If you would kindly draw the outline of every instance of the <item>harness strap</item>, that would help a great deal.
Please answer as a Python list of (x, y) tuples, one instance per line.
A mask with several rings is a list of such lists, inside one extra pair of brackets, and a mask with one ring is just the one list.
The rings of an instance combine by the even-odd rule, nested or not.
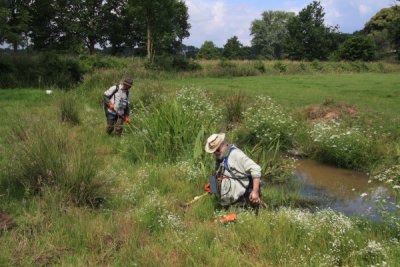
[(247, 186), (245, 186), (241, 179), (237, 178), (235, 174), (231, 171), (228, 165), (228, 159), (231, 152), (235, 149), (237, 149), (232, 145), (230, 145), (228, 154), (227, 156), (224, 160), (224, 169), (228, 171), (230, 174), (232, 179), (236, 180), (237, 181), (241, 184), (242, 187), (246, 189), (246, 194), (247, 192), (248, 191), (253, 189), (249, 187), (252, 187), (252, 178), (251, 176), (247, 176), (247, 177), (249, 180), (249, 185)]

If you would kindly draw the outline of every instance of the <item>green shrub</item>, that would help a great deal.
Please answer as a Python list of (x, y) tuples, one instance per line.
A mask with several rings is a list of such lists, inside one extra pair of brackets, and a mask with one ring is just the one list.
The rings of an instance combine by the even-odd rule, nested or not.
[(254, 68), (260, 72), (260, 73), (264, 73), (266, 72), (266, 68), (263, 62), (264, 61), (259, 60), (254, 63)]
[(325, 68), (324, 67), (318, 60), (313, 60), (315, 61), (312, 61), (310, 65), (311, 65), (312, 68), (317, 71), (321, 71)]
[(281, 62), (276, 62), (273, 66), (273, 68), (281, 73), (283, 73), (287, 71), (288, 67), (288, 65)]
[(168, 55), (162, 55), (164, 56), (155, 57), (153, 61), (151, 62), (146, 62), (144, 66), (148, 69), (154, 70), (175, 71), (193, 71), (202, 69), (201, 65), (185, 57), (174, 55), (176, 56)]
[(0, 68), (4, 71), (0, 71), (0, 87), (4, 88), (27, 87), (43, 87), (56, 86), (60, 88), (70, 88), (80, 82), (85, 72), (84, 67), (80, 64), (78, 60), (71, 57), (62, 57), (54, 53), (42, 53), (44, 54), (28, 55), (4, 55), (0, 55)]
[(359, 72), (365, 72), (369, 70), (368, 65), (363, 62), (358, 61), (356, 62), (351, 62), (350, 65), (352, 70)]
[(340, 59), (353, 61), (357, 60), (361, 60), (368, 61), (374, 59), (376, 48), (374, 42), (371, 37), (366, 36), (362, 35), (355, 35), (345, 41), (341, 46), (338, 51), (338, 55)]

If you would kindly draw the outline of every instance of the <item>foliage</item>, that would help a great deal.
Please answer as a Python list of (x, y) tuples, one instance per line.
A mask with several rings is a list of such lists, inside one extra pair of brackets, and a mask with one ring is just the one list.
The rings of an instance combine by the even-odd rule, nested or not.
[(259, 55), (265, 58), (270, 58), (279, 59), (283, 58), (284, 54), (284, 41), (287, 36), (288, 32), (287, 25), (290, 18), (294, 17), (294, 13), (289, 12), (277, 11), (267, 11), (262, 13), (262, 18), (254, 20), (251, 25), (251, 34), (253, 37), (251, 43), (256, 49)]
[(337, 45), (334, 41), (335, 39), (333, 33), (335, 32), (335, 28), (324, 26), (324, 18), (325, 14), (320, 2), (314, 1), (305, 8), (302, 9), (298, 15), (290, 19), (289, 20), (287, 25), (288, 31), (288, 35), (286, 39), (286, 47), (289, 54), (289, 58), (299, 60), (305, 59), (310, 60), (316, 59), (323, 60), (327, 59), (330, 53), (336, 49)]
[(375, 54), (376, 48), (374, 43), (371, 38), (361, 35), (357, 35), (350, 38), (343, 43), (339, 49), (338, 54), (341, 59), (353, 61), (358, 60), (369, 61), (373, 59)]
[(400, 27), (397, 26), (400, 24), (400, 6), (395, 6), (394, 9), (395, 14), (392, 22), (389, 26), (388, 32), (390, 40), (391, 40), (392, 44), (392, 45), (396, 51), (398, 59), (400, 60)]
[(165, 55), (163, 56), (155, 57), (153, 61), (154, 62), (148, 62), (145, 66), (149, 69), (157, 70), (174, 71), (192, 71), (199, 70), (201, 69), (201, 65), (194, 61), (182, 56), (173, 56)]
[(6, 1), (4, 0), (0, 2), (0, 43), (6, 42), (12, 45), (14, 52), (18, 49), (19, 46), (26, 47), (27, 45), (27, 35), (29, 24), (30, 17), (29, 10), (25, 2), (20, 0), (10, 1)]
[(233, 36), (232, 38), (229, 38), (224, 46), (222, 55), (226, 58), (229, 59), (238, 59), (242, 58), (242, 55), (241, 50), (243, 45), (239, 41), (237, 36)]
[(162, 54), (164, 51), (170, 53), (174, 51), (180, 51), (182, 42), (183, 39), (189, 36), (190, 25), (188, 22), (188, 11), (185, 2), (176, 0), (158, 0), (154, 1), (140, 0), (128, 1), (130, 12), (130, 16), (134, 18), (139, 24), (139, 41), (146, 43), (147, 53), (147, 60), (152, 61), (155, 54)]
[(219, 50), (212, 41), (205, 41), (200, 48), (200, 49), (197, 56), (201, 59), (215, 59), (220, 57), (220, 53)]
[(315, 144), (314, 150), (315, 156), (317, 159), (323, 162), (334, 164), (341, 167), (357, 169), (363, 169), (368, 166), (378, 158), (379, 154), (376, 148), (375, 137), (367, 131), (363, 131), (357, 127), (347, 128), (338, 121), (333, 121), (331, 122), (322, 122), (315, 124), (313, 129), (311, 131), (311, 136)]
[(282, 107), (275, 103), (270, 97), (258, 96), (255, 100), (254, 104), (249, 106), (244, 113), (244, 123), (243, 127), (248, 131), (246, 138), (246, 143), (254, 145), (259, 144), (267, 146), (278, 143), (282, 149), (290, 148), (293, 144), (295, 130), (297, 126), (296, 122), (284, 111)]
[(38, 87), (51, 86), (56, 86), (60, 88), (69, 88), (80, 82), (85, 72), (83, 67), (78, 60), (71, 57), (62, 57), (52, 53), (46, 53), (32, 56), (22, 55), (2, 55), (1, 58), (0, 68), (2, 71), (0, 74), (1, 79), (0, 86), (1, 88), (26, 87), (34, 86)]
[[(66, 195), (76, 193), (76, 187), (66, 192), (60, 187), (46, 187), (34, 196), (27, 195), (21, 200), (10, 197), (13, 190), (7, 188), (0, 193), (0, 210), (10, 214), (17, 223), (15, 228), (1, 232), (0, 265), (11, 266), (88, 265), (137, 266), (238, 266), (397, 266), (400, 253), (398, 212), (392, 221), (368, 221), (360, 218), (348, 217), (330, 210), (309, 211), (297, 208), (299, 202), (298, 185), (292, 185), (286, 190), (279, 190), (268, 182), (285, 182), (293, 169), (293, 161), (281, 156), (279, 143), (269, 144), (251, 144), (232, 132), (228, 133), (234, 142), (242, 140), (238, 145), (253, 159), (261, 164), (268, 179), (263, 178), (263, 200), (269, 207), (260, 209), (258, 217), (253, 212), (235, 209), (220, 210), (212, 196), (206, 196), (183, 211), (181, 205), (204, 193), (204, 185), (213, 167), (211, 155), (204, 155), (204, 143), (209, 133), (221, 130), (217, 126), (209, 132), (191, 133), (195, 140), (190, 150), (182, 149), (177, 160), (172, 163), (158, 156), (171, 147), (159, 145), (159, 150), (142, 150), (149, 154), (137, 153), (144, 159), (133, 164), (124, 152), (128, 149), (138, 149), (146, 143), (128, 134), (117, 140), (100, 133), (103, 121), (101, 109), (96, 107), (91, 92), (103, 93), (103, 88), (127, 73), (125, 69), (103, 70), (88, 75), (82, 91), (86, 115), (77, 127), (51, 122), (58, 107), (50, 105), (51, 96), (44, 95), (42, 90), (4, 90), (0, 95), (3, 110), (1, 133), (7, 128), (17, 128), (18, 123), (9, 119), (25, 117), (30, 121), (38, 123), (38, 130), (22, 126), (25, 131), (12, 131), (17, 140), (24, 140), (24, 133), (42, 137), (52, 136), (50, 143), (58, 153), (36, 153), (30, 165), (48, 154), (48, 161), (72, 162), (70, 146), (78, 150), (94, 149), (73, 162), (82, 167), (98, 163), (96, 181), (112, 180), (113, 184), (107, 187), (107, 201), (102, 208), (95, 210), (77, 206)], [(152, 73), (163, 77), (155, 80), (139, 78), (131, 97), (145, 99), (148, 103), (135, 109), (131, 127), (136, 127), (143, 110), (154, 111), (167, 103), (178, 102), (190, 116), (193, 125), (199, 122), (223, 125), (221, 109), (225, 95), (235, 88), (246, 89), (246, 95), (273, 94), (275, 100), (293, 109), (331, 97), (340, 97), (351, 103), (358, 103), (360, 108), (368, 107), (370, 112), (390, 115), (379, 120), (386, 129), (398, 129), (398, 106), (395, 97), (399, 76), (395, 73), (335, 74), (340, 66), (351, 67), (349, 63), (318, 62), (328, 74), (308, 75), (290, 75), (300, 64), (296, 62), (283, 62), (289, 66), (286, 74), (241, 78), (195, 78), (195, 73), (185, 76), (159, 72)], [(11, 173), (19, 171), (20, 147), (4, 141), (4, 135), (0, 133), (0, 168)], [(382, 174), (390, 187), (397, 191), (398, 152), (386, 172)], [(398, 134), (384, 135), (384, 128), (376, 136), (398, 150)], [(175, 96), (171, 91), (187, 83), (202, 85)], [(233, 212), (238, 215), (235, 223), (217, 223), (220, 218)], [(140, 77), (152, 77), (140, 67), (134, 68)], [(44, 118), (50, 125), (46, 135), (40, 130)], [(254, 69), (253, 63), (234, 62), (237, 67), (249, 66)], [(376, 121), (366, 120), (361, 126), (372, 125), (379, 129)], [(370, 70), (377, 69), (380, 63), (365, 63)], [(76, 165), (72, 163), (64, 177), (68, 179)], [(307, 71), (314, 71), (309, 62), (303, 62)], [(262, 62), (271, 70), (274, 62)], [(155, 96), (148, 96), (146, 90), (156, 91)], [(386, 70), (395, 69), (389, 64), (383, 64)], [(22, 148), (26, 147), (26, 141), (18, 141)], [(374, 89), (378, 82), (382, 85), (379, 91)], [(2, 175), (0, 179), (4, 180), (14, 176)], [(208, 112), (209, 105), (214, 107), (213, 112)], [(372, 164), (385, 160), (380, 157)], [(213, 113), (216, 117), (202, 117)], [(45, 109), (45, 115), (37, 111)], [(155, 163), (151, 161), (156, 158), (160, 161)], [(99, 164), (99, 157), (105, 160)], [(367, 128), (369, 133), (375, 130)]]
[(277, 70), (281, 73), (283, 73), (287, 71), (288, 67), (288, 65), (278, 61), (279, 62), (276, 62), (273, 66), (274, 69)]
[(218, 113), (212, 102), (210, 102), (205, 94), (198, 89), (194, 88), (182, 88), (182, 90), (178, 91), (176, 100), (170, 101), (161, 101), (149, 107), (139, 110), (135, 126), (131, 128), (131, 132), (130, 141), (134, 143), (128, 153), (131, 159), (138, 161), (150, 161), (148, 160), (173, 162), (183, 156), (190, 157), (193, 153), (194, 145), (196, 141), (196, 137), (205, 133), (209, 133), (216, 128)]
[(385, 56), (391, 53), (391, 51), (396, 45), (396, 41), (391, 38), (393, 35), (393, 30), (396, 30), (398, 25), (396, 22), (396, 17), (399, 17), (399, 10), (396, 6), (389, 8), (384, 8), (379, 11), (365, 24), (364, 31), (368, 36), (372, 37), (375, 42), (378, 52), (381, 57)]
[(12, 5), (3, 6), (1, 14), (2, 21), (10, 22), (2, 30), (5, 34), (0, 39), (13, 44), (15, 50), (21, 42), (27, 40), (27, 32), (36, 51), (58, 50), (81, 54), (86, 49), (91, 55), (95, 52), (97, 44), (103, 47), (111, 43), (111, 54), (122, 53), (125, 48), (141, 47), (146, 46), (148, 55), (148, 59), (152, 60), (154, 52), (160, 53), (165, 52), (178, 52), (183, 39), (189, 36), (188, 10), (185, 2), (176, 0), (160, 1), (151, 1), (135, 0), (123, 1), (109, 0), (105, 1), (93, 0), (88, 1), (60, 0), (53, 1), (47, 0), (19, 1), (9, 1)]

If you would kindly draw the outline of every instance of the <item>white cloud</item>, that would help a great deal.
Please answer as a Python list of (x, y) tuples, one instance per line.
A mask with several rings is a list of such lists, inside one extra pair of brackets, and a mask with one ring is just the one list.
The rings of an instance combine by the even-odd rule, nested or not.
[(260, 11), (245, 4), (235, 5), (229, 4), (230, 2), (226, 0), (215, 1), (209, 0), (200, 1), (198, 0), (187, 0), (186, 3), (189, 9), (189, 13), (190, 17), (189, 21), (192, 26), (190, 33), (191, 35), (189, 39), (184, 41), (187, 44), (191, 44), (200, 47), (203, 42), (207, 40), (213, 41), (217, 46), (222, 47), (226, 43), (227, 39), (236, 35), (241, 43), (245, 45), (250, 45), (251, 38), (249, 29), (252, 21), (260, 16), (262, 11)]
[(360, 4), (358, 8), (359, 8), (359, 12), (361, 15), (365, 15), (369, 14), (371, 9), (370, 8), (370, 7), (364, 4)]
[[(251, 39), (250, 32), (251, 22), (256, 19), (260, 19), (262, 12), (269, 10), (278, 10), (290, 12), (295, 12), (296, 14), (313, 1), (311, 0), (287, 0), (283, 1), (273, 0), (266, 1), (262, 0), (185, 0), (189, 10), (189, 21), (193, 27), (190, 30), (191, 37), (184, 40), (185, 44), (192, 45), (199, 47), (207, 40), (213, 41), (217, 46), (222, 47), (226, 43), (227, 39), (237, 35), (240, 42), (245, 45), (250, 45)], [(339, 31), (350, 33), (356, 30), (362, 29), (365, 23), (382, 8), (391, 6), (394, 0), (321, 0), (321, 4), (324, 8), (325, 16), (325, 23), (332, 26), (339, 25)]]

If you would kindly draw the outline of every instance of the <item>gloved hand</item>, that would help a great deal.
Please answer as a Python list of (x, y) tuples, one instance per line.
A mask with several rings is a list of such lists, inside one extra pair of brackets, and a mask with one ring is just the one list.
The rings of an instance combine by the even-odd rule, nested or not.
[(210, 193), (211, 191), (210, 187), (210, 183), (205, 184), (205, 188), (204, 186), (206, 192)]
[(130, 121), (129, 116), (126, 115), (124, 118), (125, 123), (128, 123), (129, 125)]
[(115, 108), (114, 104), (110, 102), (108, 105), (108, 108), (114, 110)]

